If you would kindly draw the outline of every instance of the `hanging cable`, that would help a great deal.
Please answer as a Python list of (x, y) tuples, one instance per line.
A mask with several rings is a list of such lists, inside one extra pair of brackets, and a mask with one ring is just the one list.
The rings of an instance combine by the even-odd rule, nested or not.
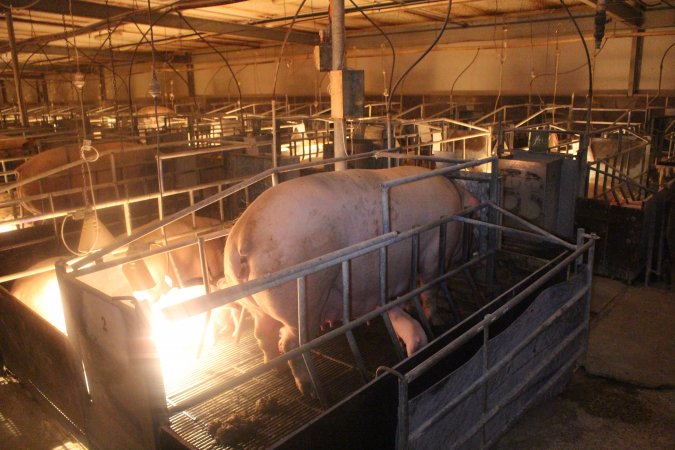
[[(83, 130), (83, 144), (87, 138), (85, 111), (83, 97), (83, 90), (85, 83), (85, 77), (80, 69), (78, 48), (77, 47), (76, 36), (73, 36), (73, 48), (75, 56), (76, 72), (73, 77), (73, 84), (76, 89), (80, 106), (81, 119)], [(69, 0), (69, 13), (71, 17), (71, 28), (75, 30), (74, 17), (72, 10), (72, 0)]]
[(460, 78), (473, 64), (476, 60), (481, 49), (477, 48), (472, 60), (470, 62), (459, 74), (455, 79), (451, 87), (450, 94), (450, 101), (452, 102), (453, 95), (454, 89), (456, 84)]
[(500, 63), (499, 86), (498, 93), (493, 110), (496, 113), (498, 107), (499, 101), (501, 97), (503, 84), (503, 67), (506, 60), (507, 36), (508, 29), (504, 25), (503, 30), (503, 35), (501, 49), (500, 59)]
[(10, 5), (6, 5), (6, 4), (0, 2), (0, 7), (2, 7), (6, 9), (20, 10), (27, 9), (31, 8), (38, 4), (41, 0), (35, 0), (35, 1), (27, 5), (21, 6), (12, 6), (10, 1)]
[(389, 115), (391, 108), (391, 102), (395, 94), (396, 89), (399, 85), (408, 75), (427, 55), (436, 45), (439, 41), (443, 35), (446, 29), (450, 16), (452, 4), (452, 0), (448, 0), (448, 7), (445, 19), (443, 24), (439, 33), (434, 40), (426, 50), (420, 56), (403, 74), (397, 81), (394, 85), (390, 92), (390, 95), (387, 104), (387, 112)]
[(112, 77), (113, 87), (113, 103), (115, 118), (115, 128), (119, 127), (119, 105), (117, 101), (117, 92), (116, 71), (115, 67), (112, 37), (113, 31), (110, 22), (109, 5), (108, 0), (106, 0), (105, 5), (107, 13), (106, 16), (108, 36), (107, 37), (109, 53), (111, 64)]
[[(150, 83), (148, 92), (153, 99), (155, 126), (155, 154), (157, 166), (158, 191), (159, 195), (159, 220), (163, 219), (163, 183), (161, 166), (162, 162), (161, 158), (160, 139), (160, 129), (158, 111), (158, 100), (161, 95), (161, 87), (157, 78), (156, 69), (156, 62), (154, 40), (154, 24), (152, 20), (152, 13), (151, 0), (147, 0), (148, 11), (147, 11), (149, 27), (151, 52), (152, 72), (152, 77)], [(162, 227), (162, 233), (166, 245), (167, 240), (164, 228)]]
[[(559, 37), (559, 28), (556, 28), (555, 35), (556, 40), (555, 43), (555, 68), (554, 70), (555, 74), (554, 78), (553, 97), (552, 101), (553, 105), (556, 105), (557, 89), (558, 85), (559, 67), (560, 58)], [(552, 121), (555, 125), (555, 114), (556, 110), (555, 107), (552, 111)]]
[(588, 73), (588, 83), (587, 104), (586, 127), (587, 134), (591, 128), (591, 113), (593, 94), (593, 78), (590, 54), (582, 32), (581, 31), (576, 20), (573, 16), (564, 0), (560, 0), (561, 3), (570, 19), (573, 23), (579, 35), (586, 54)]
[(666, 56), (671, 49), (675, 46), (675, 43), (672, 43), (667, 49), (664, 53), (661, 59), (659, 73), (659, 78), (658, 82), (657, 93), (655, 98), (659, 96), (660, 94), (662, 81), (663, 67)]
[(285, 47), (289, 38), (291, 32), (299, 14), (301, 10), (306, 2), (306, 0), (302, 0), (295, 13), (284, 37), (275, 69), (273, 80), (272, 95), (272, 100), (276, 100), (276, 89), (279, 69), (283, 55)]
[(223, 61), (226, 65), (233, 79), (235, 80), (238, 93), (239, 103), (240, 107), (239, 109), (239, 113), (242, 129), (244, 132), (245, 123), (244, 125), (243, 108), (243, 98), (240, 85), (235, 73), (226, 57), (207, 40), (190, 24), (180, 11), (176, 10), (177, 15), (181, 18), (184, 23), (198, 36), (200, 40), (209, 46)]
[(396, 51), (394, 46), (387, 33), (374, 21), (353, 1), (355, 0), (349, 0), (352, 4), (364, 18), (374, 26), (387, 42), (391, 50), (392, 56), (392, 60), (389, 80), (387, 92), (388, 91), (387, 97), (389, 97), (391, 93), (393, 81), (394, 72), (396, 63)]

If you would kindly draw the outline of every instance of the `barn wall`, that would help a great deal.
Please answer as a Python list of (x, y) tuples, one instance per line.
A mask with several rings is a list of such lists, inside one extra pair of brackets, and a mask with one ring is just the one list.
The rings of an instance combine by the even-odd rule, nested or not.
[[(640, 84), (640, 89), (649, 90), (655, 90), (658, 88), (659, 74), (659, 67), (664, 54), (675, 41), (672, 35), (667, 37), (645, 37), (643, 55), (643, 63)], [(672, 92), (675, 88), (675, 76), (672, 75), (675, 70), (675, 49), (671, 49), (663, 61), (663, 72), (661, 90), (667, 92)]]
[[(487, 94), (549, 96), (553, 94), (585, 96), (588, 84), (584, 50), (571, 22), (563, 18), (553, 21), (504, 27), (492, 24), (464, 29), (448, 29), (441, 42), (413, 71), (395, 93), (414, 95)], [(595, 54), (591, 37), (593, 33), (593, 17), (579, 20), (593, 57), (595, 93), (627, 93), (631, 74), (631, 51), (634, 41), (633, 30), (615, 21), (608, 24), (603, 48)], [(310, 47), (288, 45), (279, 68), (276, 86), (277, 99), (286, 95), (325, 99), (329, 97), (328, 77), (315, 69)], [(390, 76), (391, 54), (383, 37), (374, 30), (347, 41), (347, 65), (351, 68), (364, 70), (366, 94), (375, 98), (383, 95)], [(243, 96), (269, 98), (273, 91), (278, 47), (226, 52), (235, 73)], [(672, 29), (667, 27), (675, 18), (675, 11), (660, 11), (658, 16), (650, 15), (647, 20), (640, 78), (637, 85), (640, 92), (657, 91), (661, 59), (673, 40)], [(214, 53), (194, 56), (196, 93), (198, 97), (224, 97), (235, 101), (238, 97), (237, 83), (220, 57)], [(426, 48), (438, 31), (409, 33), (400, 27), (388, 30), (397, 48), (397, 63), (394, 80), (398, 78)], [(117, 65), (117, 101), (127, 101), (127, 82), (131, 82), (131, 96), (139, 104), (149, 104), (150, 63), (135, 64), (130, 78), (128, 65)], [(162, 103), (170, 103), (171, 91), (176, 99), (187, 98), (188, 90), (183, 78), (187, 78), (185, 64), (174, 64), (180, 76), (167, 65), (158, 62), (157, 71), (163, 94)], [(71, 75), (48, 74), (50, 101), (59, 103), (77, 101), (72, 88), (62, 79)], [(675, 92), (675, 78), (670, 75), (675, 64), (675, 51), (671, 51), (665, 60), (661, 92)], [(85, 89), (85, 101), (95, 104), (100, 101), (98, 74), (88, 74)], [(106, 96), (109, 102), (113, 97), (112, 74), (106, 70)], [(28, 103), (36, 101), (37, 97), (34, 89), (24, 86)], [(6, 83), (9, 98), (14, 96), (12, 81)]]
[[(505, 31), (500, 25), (458, 30), (448, 30), (442, 43), (421, 62), (397, 91), (398, 94), (434, 94), (449, 95), (455, 82), (454, 94), (496, 93), (500, 91), (505, 95), (528, 95), (532, 85), (532, 95), (572, 94), (584, 96), (588, 87), (585, 52), (574, 27), (567, 19), (540, 24), (513, 26)], [(606, 39), (601, 50), (595, 54), (593, 46), (593, 17), (580, 21), (593, 59), (595, 92), (627, 93), (632, 69), (630, 64), (634, 30), (618, 25), (616, 21), (607, 26)], [(328, 95), (327, 76), (315, 72), (312, 59), (306, 48), (289, 46), (280, 65), (276, 91), (282, 95), (319, 97)], [(375, 34), (347, 41), (348, 67), (365, 70), (367, 95), (382, 95), (389, 76), (391, 60), (390, 52), (382, 37)], [(276, 61), (274, 53), (262, 49), (254, 51), (231, 52), (226, 54), (236, 73), (244, 96), (269, 96), (272, 91)], [(228, 70), (216, 55), (196, 56), (196, 90), (198, 95), (236, 97), (236, 86)], [(647, 28), (653, 35), (645, 36), (641, 78), (638, 85), (641, 91), (656, 91), (661, 58), (672, 41), (672, 30)], [(391, 35), (397, 47), (397, 64), (394, 80), (416, 59), (434, 38), (435, 32)], [(666, 91), (675, 89), (675, 79), (664, 75), (661, 89)], [(675, 50), (665, 59), (664, 74), (675, 64)], [(502, 38), (506, 38), (506, 47), (502, 46)], [(556, 61), (558, 75), (556, 84)]]

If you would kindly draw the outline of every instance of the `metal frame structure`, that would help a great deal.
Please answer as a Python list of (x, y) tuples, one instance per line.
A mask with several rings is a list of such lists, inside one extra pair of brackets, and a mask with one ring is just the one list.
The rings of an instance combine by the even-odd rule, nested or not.
[[(239, 377), (200, 388), (198, 394), (185, 397), (183, 393), (166, 405), (167, 399), (156, 391), (162, 384), (156, 369), (157, 361), (141, 354), (146, 346), (148, 330), (138, 302), (128, 299), (109, 298), (78, 280), (96, 271), (107, 270), (150, 254), (140, 253), (109, 261), (105, 255), (156, 229), (146, 225), (132, 235), (72, 264), (59, 266), (58, 273), (65, 297), (69, 338), (83, 359), (90, 386), (88, 396), (94, 400), (88, 405), (84, 400), (76, 416), (93, 417), (79, 425), (94, 448), (102, 445), (97, 433), (102, 433), (100, 439), (116, 439), (115, 435), (125, 429), (128, 437), (131, 429), (144, 431), (130, 439), (148, 444), (157, 438), (157, 432), (166, 437), (166, 424), (169, 417), (207, 400), (227, 389), (259, 375), (292, 358), (303, 357), (312, 366), (311, 350), (340, 335), (347, 335), (358, 362), (359, 349), (350, 334), (357, 326), (385, 314), (388, 309), (415, 299), (424, 291), (477, 264), (483, 264), (493, 258), (494, 250), (484, 247), (487, 251), (468, 262), (446, 271), (427, 285), (413, 288), (407, 294), (379, 307), (365, 316), (354, 319), (349, 318), (349, 301), (345, 303), (343, 325), (316, 339), (308, 340), (306, 327), (301, 326), (301, 346), (266, 364), (257, 366)], [(386, 265), (386, 247), (410, 238), (415, 243), (419, 234), (456, 220), (473, 224), (486, 231), (483, 236), (497, 246), (500, 233), (515, 234), (561, 245), (566, 249), (577, 250), (574, 259), (589, 248), (589, 243), (582, 250), (530, 225), (531, 232), (499, 226), (499, 215), (508, 213), (490, 201), (474, 209), (490, 211), (488, 223), (466, 217), (466, 212), (402, 232), (383, 230), (383, 234), (373, 239), (282, 271), (276, 274), (194, 299), (183, 304), (180, 312), (169, 306), (164, 312), (173, 318), (200, 313), (236, 300), (241, 297), (294, 279), (298, 286), (299, 319), (301, 324), (306, 320), (303, 314), (305, 298), (303, 286), (307, 275), (331, 265), (341, 265), (344, 274), (349, 260), (368, 252), (380, 252)], [(101, 368), (110, 367), (119, 356), (104, 347), (113, 343), (110, 335), (101, 348), (103, 336), (112, 332), (118, 335), (114, 338), (128, 343), (129, 361), (135, 362), (120, 374), (122, 382), (134, 373), (142, 375), (145, 381), (120, 391), (107, 385), (109, 375)], [(191, 213), (230, 194), (280, 172), (297, 169), (305, 165), (297, 165), (270, 170), (178, 213), (165, 217), (160, 226)], [(495, 158), (451, 166), (432, 172), (427, 176), (448, 175), (472, 166), (487, 163), (495, 164)], [(226, 232), (216, 232), (194, 240), (179, 242), (151, 253), (156, 253), (196, 243), (203, 246), (204, 241), (221, 236)], [(131, 399), (136, 403), (137, 412), (130, 416), (128, 411), (113, 410)], [(102, 329), (86, 320), (92, 314), (102, 314), (104, 324)], [(413, 181), (412, 177), (383, 185), (383, 200), (394, 184)], [(495, 195), (497, 178), (483, 178), (493, 187), (487, 190)], [(103, 420), (103, 413), (117, 415), (113, 420)], [(104, 431), (96, 421), (102, 419), (108, 429)], [(345, 290), (348, 299), (349, 279), (347, 274)], [(313, 377), (319, 393), (322, 389), (317, 378)], [(95, 338), (98, 356), (92, 353)], [(126, 428), (132, 422), (137, 424), (131, 428)], [(138, 420), (146, 423), (143, 427)]]
[[(591, 230), (601, 236), (595, 261), (596, 274), (619, 278), (631, 282), (644, 273), (646, 286), (652, 275), (662, 276), (668, 201), (673, 181), (664, 178), (655, 184), (652, 178), (653, 172), (650, 141), (633, 130), (645, 130), (645, 124), (641, 122), (631, 122), (631, 111), (608, 108), (609, 112), (625, 119), (625, 123), (605, 126), (605, 122), (592, 123), (591, 131), (587, 133), (566, 128), (545, 122), (539, 123), (534, 120), (545, 112), (538, 112), (517, 124), (516, 128), (506, 128), (501, 131), (507, 136), (500, 139), (513, 141), (513, 133), (526, 132), (531, 138), (535, 133), (543, 136), (554, 134), (565, 137), (555, 146), (545, 145), (544, 152), (562, 155), (565, 159), (576, 158), (582, 169), (575, 216), (576, 226)], [(606, 156), (597, 157), (595, 161), (587, 161), (587, 145), (592, 144), (594, 137), (612, 139), (616, 144), (616, 151)], [(570, 108), (569, 125), (573, 126), (572, 113), (574, 108)], [(637, 160), (640, 167), (632, 167)]]
[[(522, 397), (526, 396), (525, 392), (557, 358), (563, 358), (564, 362), (558, 372), (539, 386), (527, 403), (544, 394), (564, 378), (585, 353), (584, 337), (589, 331), (590, 289), (591, 284), (594, 237), (586, 234), (581, 230), (577, 247), (570, 255), (560, 261), (549, 271), (494, 311), (483, 316), (477, 323), (448, 345), (405, 374), (389, 369), (384, 369), (398, 378), (398, 406), (397, 449), (428, 448), (445, 432), (458, 439), (451, 441), (449, 448), (462, 448), (466, 445), (490, 448), (505, 429), (493, 426), (491, 430), (488, 423)], [(500, 319), (535, 292), (557, 273), (571, 269), (582, 277), (564, 298), (548, 310), (539, 304), (544, 311), (520, 339), (506, 343), (494, 337), (493, 327)], [(411, 385), (423, 377), (444, 359), (474, 338), (481, 338), (482, 346), (466, 365), (422, 393), (418, 391), (413, 399), (409, 394)], [(546, 341), (540, 338), (553, 330), (559, 335), (562, 321), (570, 319), (568, 311), (578, 308), (574, 317), (580, 319), (561, 339), (547, 342), (547, 352), (527, 361), (528, 369), (515, 368), (516, 373), (508, 374), (515, 365), (514, 360), (523, 359), (523, 354)], [(477, 422), (468, 426), (460, 418), (464, 415), (475, 417)], [(576, 341), (577, 345), (570, 354), (569, 346)], [(519, 405), (515, 414), (522, 413), (523, 407)], [(446, 397), (448, 402), (438, 401), (439, 396)], [(588, 254), (587, 264), (582, 264), (583, 257)], [(512, 417), (506, 420), (507, 424), (514, 422)]]

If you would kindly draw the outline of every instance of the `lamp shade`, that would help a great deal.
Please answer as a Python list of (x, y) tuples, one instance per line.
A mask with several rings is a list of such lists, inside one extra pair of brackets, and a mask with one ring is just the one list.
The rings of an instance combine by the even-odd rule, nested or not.
[(87, 210), (84, 217), (82, 229), (78, 246), (78, 251), (82, 253), (88, 253), (92, 251), (97, 250), (115, 241), (114, 237), (101, 221), (97, 219), (97, 217), (93, 210)]
[(137, 260), (126, 263), (122, 265), (122, 270), (130, 285), (133, 291), (140, 291), (152, 289), (157, 285), (143, 260)]

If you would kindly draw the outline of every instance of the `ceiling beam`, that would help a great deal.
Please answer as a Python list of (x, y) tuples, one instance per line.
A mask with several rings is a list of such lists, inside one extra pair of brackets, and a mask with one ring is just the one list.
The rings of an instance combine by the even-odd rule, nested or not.
[[(25, 44), (20, 48), (19, 53), (46, 53), (47, 55), (64, 56), (72, 56), (74, 59), (74, 50), (63, 46), (51, 45)], [(137, 51), (135, 55), (133, 51), (127, 51), (113, 50), (114, 61), (127, 62), (133, 61), (138, 62), (146, 62), (152, 60), (152, 53), (145, 51)], [(110, 61), (110, 54), (107, 48), (97, 52), (95, 49), (78, 47), (78, 53), (92, 61), (106, 63)], [(187, 61), (183, 54), (176, 54), (169, 52), (155, 51), (155, 57), (160, 61), (168, 60), (178, 63), (183, 63)], [(0, 40), (0, 48), (4, 47), (7, 43)]]
[[(35, 78), (38, 74), (65, 73), (74, 73), (78, 71), (85, 74), (93, 74), (98, 73), (99, 68), (86, 64), (80, 64), (79, 70), (74, 64), (24, 64), (22, 67), (22, 72), (21, 77)], [(12, 76), (11, 72), (3, 71), (0, 64), (0, 78), (6, 78)]]
[[(607, 14), (613, 18), (635, 27), (641, 27), (644, 21), (644, 15), (642, 10), (633, 6), (624, 0), (607, 0), (606, 5)], [(589, 6), (595, 10), (597, 6), (597, 0), (579, 0), (585, 5)]]
[[(152, 25), (173, 28), (186, 28), (186, 24), (177, 14), (154, 11), (149, 14), (147, 10), (121, 7), (79, 0), (72, 0), (71, 2), (61, 1), (42, 1), (32, 6), (30, 10), (49, 13), (70, 15), (72, 6), (72, 15), (94, 19), (105, 19), (116, 16), (125, 16), (120, 20), (127, 21), (133, 21), (139, 24)], [(282, 29), (227, 22), (184, 16), (197, 31), (221, 34), (227, 34), (272, 41), (283, 41), (286, 36), (286, 30)], [(287, 42), (310, 45), (318, 44), (318, 34), (301, 31), (291, 31)], [(13, 0), (13, 5), (18, 7), (31, 5), (35, 0)]]

